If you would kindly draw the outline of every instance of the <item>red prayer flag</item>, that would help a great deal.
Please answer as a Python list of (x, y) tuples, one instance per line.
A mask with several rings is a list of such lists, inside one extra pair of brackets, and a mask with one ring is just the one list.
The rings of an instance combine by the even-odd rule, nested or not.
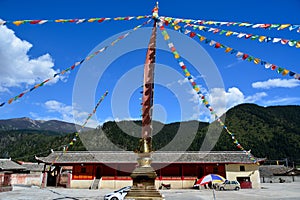
[(103, 22), (105, 19), (106, 18), (102, 18), (98, 20), (99, 23)]
[(251, 37), (253, 35), (251, 34), (246, 34), (245, 37), (247, 39)]
[(244, 54), (242, 58), (243, 60), (247, 59), (249, 55), (248, 54)]
[(220, 48), (221, 46), (221, 44), (220, 43), (216, 43), (215, 46), (215, 48)]
[(263, 28), (268, 28), (272, 25), (270, 24), (264, 24), (259, 27)]
[(190, 35), (191, 39), (192, 38), (197, 34), (195, 32), (191, 32)]
[(286, 44), (290, 41), (286, 39), (285, 39), (281, 39), (281, 43), (284, 44)]
[(29, 22), (31, 23), (29, 24), (37, 24), (41, 21), (43, 20), (33, 20)]

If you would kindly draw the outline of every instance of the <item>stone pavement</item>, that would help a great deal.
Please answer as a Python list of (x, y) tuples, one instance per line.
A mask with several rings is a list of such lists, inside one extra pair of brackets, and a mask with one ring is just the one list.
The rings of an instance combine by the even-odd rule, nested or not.
[[(42, 189), (38, 187), (34, 187), (14, 186), (13, 191), (0, 193), (0, 200), (97, 200), (102, 200), (104, 195), (112, 191), (113, 190), (105, 189), (98, 190), (78, 189), (54, 188), (49, 187)], [(239, 191), (214, 191), (217, 200), (241, 199), (246, 200), (257, 200), (255, 199), (264, 200), (269, 200), (273, 199), (278, 200), (282, 199), (286, 200), (296, 200), (300, 199), (300, 182), (294, 182), (292, 183), (266, 183), (262, 184), (262, 189), (242, 189)], [(164, 195), (166, 200), (195, 200), (193, 199), (202, 200), (213, 200), (213, 190), (194, 190), (190, 189), (186, 190), (176, 190), (172, 189), (170, 190), (161, 190), (160, 192)]]

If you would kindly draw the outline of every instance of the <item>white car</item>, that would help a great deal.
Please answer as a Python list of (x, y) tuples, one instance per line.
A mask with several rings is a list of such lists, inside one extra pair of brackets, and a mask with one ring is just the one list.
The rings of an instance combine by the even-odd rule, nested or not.
[(107, 194), (104, 196), (104, 200), (123, 200), (127, 193), (131, 188), (131, 186), (128, 186), (124, 187), (111, 193)]
[(233, 181), (225, 180), (223, 183), (219, 184), (216, 185), (216, 187), (220, 190), (238, 190), (242, 187), (240, 187), (240, 183), (237, 181)]

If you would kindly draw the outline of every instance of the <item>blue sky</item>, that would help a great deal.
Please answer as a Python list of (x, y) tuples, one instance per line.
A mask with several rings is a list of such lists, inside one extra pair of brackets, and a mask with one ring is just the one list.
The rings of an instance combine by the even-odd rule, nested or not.
[[(96, 126), (108, 120), (140, 119), (141, 86), (143, 78), (142, 69), (152, 26), (152, 22), (143, 29), (133, 33), (66, 75), (27, 94), (11, 104), (1, 107), (0, 119), (27, 117), (40, 120), (57, 119), (81, 124), (107, 89), (109, 93), (99, 107), (95, 117), (91, 120), (89, 126)], [(42, 25), (34, 25), (24, 24), (19, 26), (9, 23), (5, 26), (0, 27), (0, 102), (4, 102), (36, 84), (71, 66), (95, 51), (109, 44), (114, 40), (148, 19), (75, 24), (67, 23), (46, 23)], [(288, 76), (283, 76), (260, 65), (241, 60), (230, 54), (224, 53), (224, 49), (217, 49), (167, 28), (171, 39), (178, 51), (184, 58), (187, 66), (216, 111), (220, 114), (226, 110), (241, 103), (254, 103), (262, 106), (281, 105), (300, 105), (300, 82)], [(159, 5), (159, 15), (182, 18), (235, 22), (286, 24), (300, 24), (300, 2), (295, 0), (283, 1), (249, 1), (245, 4), (238, 1), (174, 1), (160, 0)], [(69, 1), (36, 1), (0, 0), (0, 19), (7, 21), (30, 19), (88, 19), (94, 17), (118, 17), (150, 15), (156, 1), (142, 1), (138, 0), (124, 1), (81, 1), (77, 0)], [(198, 100), (169, 50), (159, 31), (157, 31), (157, 62), (155, 80), (154, 118), (167, 123), (194, 119), (210, 121), (210, 114)], [(299, 73), (299, 49), (276, 43), (263, 43), (253, 40), (198, 31), (202, 35), (238, 50), (277, 65)], [(286, 29), (278, 31), (231, 26), (221, 26), (222, 29), (288, 39), (300, 40), (300, 33)]]

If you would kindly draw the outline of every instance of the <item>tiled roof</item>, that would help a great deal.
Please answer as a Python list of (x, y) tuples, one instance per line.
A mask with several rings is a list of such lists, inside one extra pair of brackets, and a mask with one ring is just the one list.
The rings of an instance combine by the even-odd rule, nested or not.
[(32, 172), (42, 172), (44, 167), (42, 164), (34, 163), (25, 163), (21, 165), (26, 168), (28, 170)]
[[(127, 151), (88, 151), (74, 152), (70, 151), (65, 153), (59, 152), (54, 152), (50, 154), (46, 157), (35, 157), (40, 162), (46, 163), (50, 164), (54, 162), (58, 164), (63, 164), (86, 163), (136, 163), (137, 158), (137, 154)], [(153, 163), (246, 163), (254, 163), (242, 152), (237, 151), (213, 152), (179, 152), (173, 151), (165, 152), (159, 151), (153, 153), (152, 157), (153, 159)], [(259, 161), (263, 161), (265, 159), (259, 159)]]
[(11, 161), (11, 159), (0, 159), (0, 171), (4, 171), (17, 170), (25, 170), (26, 168), (20, 165), (15, 162)]
[(284, 175), (289, 173), (292, 169), (292, 168), (284, 166), (285, 165), (263, 165), (259, 167), (260, 175), (261, 176), (268, 177), (272, 177), (274, 175)]

